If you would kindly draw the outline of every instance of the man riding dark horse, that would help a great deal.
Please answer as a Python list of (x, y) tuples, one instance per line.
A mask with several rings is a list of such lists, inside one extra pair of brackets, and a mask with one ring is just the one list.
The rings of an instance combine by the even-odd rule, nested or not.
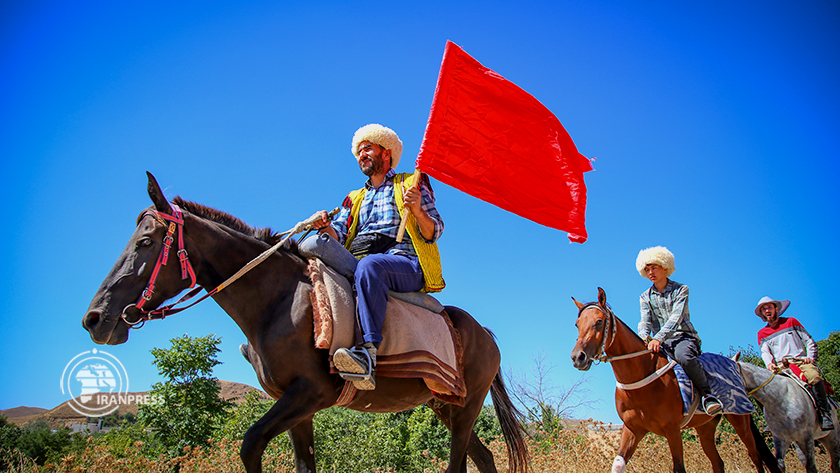
[[(444, 288), (439, 255), (436, 244), (443, 231), (443, 222), (435, 207), (435, 197), (427, 177), (421, 177), (418, 182), (409, 182), (411, 174), (398, 174), (393, 170), (399, 162), (402, 151), (402, 142), (393, 130), (378, 124), (369, 124), (357, 130), (353, 137), (351, 150), (364, 174), (369, 177), (363, 188), (350, 192), (342, 204), (341, 211), (330, 221), (325, 210), (318, 212), (312, 217), (320, 217), (313, 226), (320, 232), (302, 241), (299, 247), (302, 255), (319, 258), (342, 274), (354, 280), (357, 297), (357, 312), (367, 358), (362, 352), (340, 347), (332, 356), (337, 370), (360, 390), (375, 389), (376, 352), (381, 342), (389, 290), (397, 292), (438, 292)], [(407, 224), (405, 238), (397, 242), (401, 219), (407, 209), (413, 217)], [(370, 378), (360, 379), (358, 374), (371, 373)]]

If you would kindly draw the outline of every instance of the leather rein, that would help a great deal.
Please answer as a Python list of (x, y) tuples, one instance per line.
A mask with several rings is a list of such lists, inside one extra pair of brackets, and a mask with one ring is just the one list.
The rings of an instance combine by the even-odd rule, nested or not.
[[(167, 214), (154, 209), (147, 210), (141, 217), (151, 216), (161, 223), (169, 222), (166, 236), (164, 238), (162, 247), (150, 279), (137, 302), (126, 306), (121, 313), (122, 320), (132, 329), (139, 329), (147, 320), (161, 319), (185, 310), (214, 295), (222, 290), (269, 257), (287, 242), (292, 235), (312, 229), (314, 223), (320, 220), (320, 216), (314, 216), (298, 223), (291, 229), (278, 235), (284, 237), (277, 243), (253, 259), (233, 275), (197, 300), (184, 307), (176, 308), (174, 307), (194, 297), (204, 288), (200, 286), (196, 287), (196, 276), (184, 245), (183, 234), (184, 219), (181, 209), (171, 202), (172, 214)], [(166, 266), (176, 230), (178, 239), (178, 249), (177, 253), (180, 260), (182, 279), (190, 278), (191, 284), (187, 289), (192, 289), (176, 302), (153, 310), (143, 310), (143, 306), (152, 298), (154, 292), (156, 280), (162, 267)], [(134, 307), (141, 315), (135, 320), (129, 320), (126, 311)], [(339, 212), (339, 208), (335, 208), (326, 215), (330, 218)]]
[[(595, 308), (604, 314), (606, 318), (602, 335), (602, 343), (597, 354), (592, 358), (599, 362), (610, 362), (633, 358), (652, 352), (648, 349), (631, 353), (613, 356), (607, 356), (606, 352), (611, 346), (615, 339), (617, 328), (617, 319), (610, 306), (602, 307), (599, 303), (593, 302), (589, 302), (579, 309), (578, 319), (583, 311), (589, 308)], [(676, 365), (676, 361), (670, 360), (669, 363), (658, 369), (653, 373), (639, 381), (627, 384), (616, 381), (617, 388), (627, 390), (631, 390), (640, 388), (649, 384), (664, 374)]]

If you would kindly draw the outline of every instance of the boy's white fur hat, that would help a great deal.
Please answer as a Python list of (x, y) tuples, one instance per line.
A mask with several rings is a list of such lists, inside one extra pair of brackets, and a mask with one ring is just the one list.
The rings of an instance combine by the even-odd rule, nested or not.
[(641, 276), (647, 278), (645, 271), (645, 267), (650, 264), (655, 264), (661, 266), (666, 272), (666, 277), (670, 277), (675, 270), (674, 259), (673, 253), (663, 246), (656, 246), (639, 251), (636, 261), (636, 268)]
[(368, 141), (391, 151), (391, 168), (393, 169), (397, 167), (401, 156), (403, 145), (396, 132), (391, 129), (379, 124), (368, 124), (358, 129), (355, 133), (352, 140), (352, 153), (358, 161), (359, 156), (358, 147), (364, 141)]

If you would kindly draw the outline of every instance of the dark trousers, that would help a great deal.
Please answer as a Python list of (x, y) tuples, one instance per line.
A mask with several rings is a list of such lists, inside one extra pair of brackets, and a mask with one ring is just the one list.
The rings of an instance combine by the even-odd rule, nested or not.
[(684, 370), (695, 386), (701, 396), (711, 393), (705, 373), (701, 363), (696, 359), (701, 355), (700, 344), (695, 338), (685, 335), (676, 338), (664, 341), (661, 345), (669, 356), (682, 366)]

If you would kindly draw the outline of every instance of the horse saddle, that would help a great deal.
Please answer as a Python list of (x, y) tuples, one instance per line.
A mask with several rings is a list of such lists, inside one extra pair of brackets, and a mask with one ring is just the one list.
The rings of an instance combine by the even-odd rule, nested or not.
[[(818, 415), (820, 415), (820, 411), (813, 388), (804, 381), (799, 373), (790, 368), (793, 367), (797, 368), (795, 364), (790, 367), (782, 369), (778, 374), (780, 376), (784, 376), (791, 379), (801, 388), (806, 392), (809, 397), (812, 406)], [(840, 408), (840, 404), (831, 397), (827, 395), (827, 402), (832, 410)], [(826, 387), (828, 390), (829, 386), (826, 381)]]
[[(435, 397), (446, 402), (462, 405), (467, 394), (462, 375), (462, 361), (463, 351), (459, 334), (452, 324), (442, 305), (434, 297), (420, 293), (396, 293), (390, 292), (383, 328), (383, 340), (377, 351), (376, 377), (422, 378)], [(356, 341), (356, 312), (352, 288), (348, 280), (316, 257), (309, 260), (308, 272), (313, 285), (311, 296), (314, 322), (314, 343), (316, 348), (329, 349), (331, 372), (337, 373), (332, 362), (332, 356), (337, 349), (353, 347)]]
[[(702, 353), (698, 358), (704, 369), (712, 394), (720, 400), (723, 406), (722, 413), (741, 414), (751, 413), (755, 409), (747, 394), (736, 363), (727, 357), (713, 353)], [(678, 381), (683, 402), (684, 425), (686, 425), (695, 412), (699, 401), (699, 395), (694, 388), (693, 384), (681, 366), (677, 365), (673, 368)]]

